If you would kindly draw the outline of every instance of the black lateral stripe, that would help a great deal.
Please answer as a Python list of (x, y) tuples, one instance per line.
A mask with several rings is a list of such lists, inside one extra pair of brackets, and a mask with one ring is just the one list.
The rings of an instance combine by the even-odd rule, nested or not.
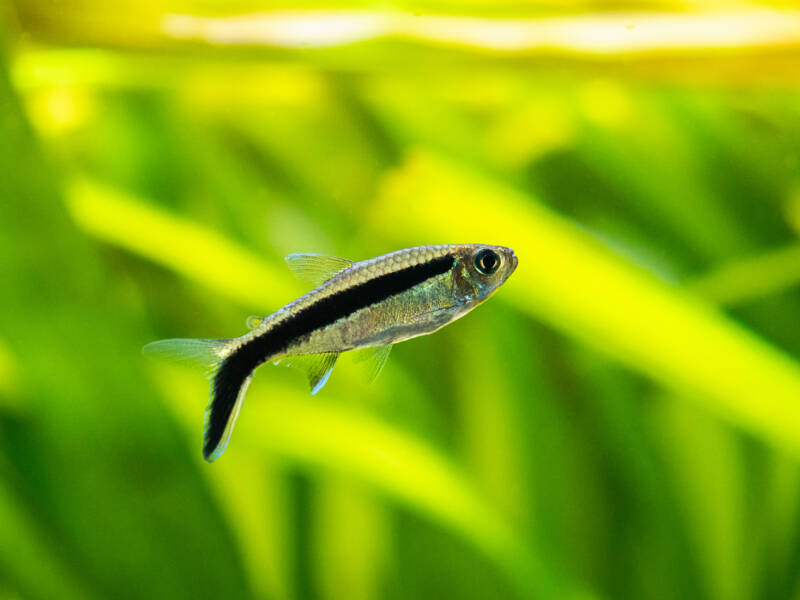
[(214, 450), (222, 435), (242, 384), (253, 369), (270, 357), (280, 353), (294, 340), (335, 322), (359, 310), (373, 305), (409, 289), (435, 276), (445, 273), (453, 267), (455, 260), (454, 255), (446, 255), (402, 270), (380, 276), (322, 299), (286, 319), (263, 334), (251, 340), (225, 359), (221, 364), (212, 382), (212, 405), (204, 445), (204, 452), (207, 456)]
[(376, 304), (392, 296), (402, 293), (431, 278), (449, 271), (453, 266), (455, 259), (451, 254), (394, 272), (388, 273), (321, 299), (283, 321), (260, 336), (252, 340), (235, 353), (242, 358), (246, 355), (251, 355), (254, 360), (244, 361), (256, 366), (268, 357), (282, 351), (294, 340), (335, 322), (359, 310)]

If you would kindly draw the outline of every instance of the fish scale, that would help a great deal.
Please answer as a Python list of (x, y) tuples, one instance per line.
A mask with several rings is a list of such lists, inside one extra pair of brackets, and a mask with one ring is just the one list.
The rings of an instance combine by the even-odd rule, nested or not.
[(207, 461), (216, 460), (226, 448), (254, 369), (267, 361), (304, 369), (314, 394), (327, 382), (339, 353), (359, 349), (370, 351), (373, 377), (380, 371), (393, 344), (433, 332), (466, 314), (493, 294), (515, 270), (518, 261), (511, 248), (481, 244), (423, 246), (406, 249), (356, 263), (339, 258), (308, 254), (289, 255), (287, 262), (297, 275), (313, 279), (316, 288), (263, 319), (252, 318), (253, 329), (241, 337), (223, 340), (164, 340), (146, 345), (145, 352), (202, 362), (210, 366), (210, 397), (206, 412), (203, 453)]

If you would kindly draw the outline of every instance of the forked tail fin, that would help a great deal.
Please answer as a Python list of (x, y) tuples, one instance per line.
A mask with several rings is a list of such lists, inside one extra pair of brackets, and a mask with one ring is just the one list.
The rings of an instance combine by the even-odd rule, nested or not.
[(144, 353), (177, 360), (202, 364), (209, 368), (207, 374), (210, 381), (210, 393), (205, 415), (203, 455), (206, 461), (213, 462), (221, 456), (229, 441), (245, 395), (252, 376), (253, 368), (237, 358), (235, 351), (229, 354), (225, 351), (232, 340), (174, 339), (167, 339), (147, 344), (143, 349)]

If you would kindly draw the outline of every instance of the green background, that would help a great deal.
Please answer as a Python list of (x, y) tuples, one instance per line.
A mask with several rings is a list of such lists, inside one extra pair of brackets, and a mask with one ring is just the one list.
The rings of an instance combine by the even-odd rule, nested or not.
[[(800, 598), (800, 100), (799, 35), (778, 36), (772, 28), (799, 18), (782, 6), (693, 2), (408, 2), (396, 4), (125, 2), (20, 0), (0, 8), (0, 599), (169, 598), (371, 599), (506, 598)], [(282, 263), (289, 252), (322, 252), (359, 260), (418, 244), (465, 242), (508, 244), (519, 256), (518, 270), (488, 303), (441, 332), (397, 346), (381, 376), (369, 386), (353, 361), (341, 360), (324, 391), (311, 397), (301, 374), (267, 365), (257, 372), (228, 451), (211, 466), (200, 453), (206, 386), (202, 370), (145, 359), (141, 346), (165, 337), (225, 338), (244, 334), (247, 315), (267, 315), (306, 291)], [(285, 8), (314, 26), (289, 27)], [(520, 45), (506, 46), (515, 26), (523, 29)]]

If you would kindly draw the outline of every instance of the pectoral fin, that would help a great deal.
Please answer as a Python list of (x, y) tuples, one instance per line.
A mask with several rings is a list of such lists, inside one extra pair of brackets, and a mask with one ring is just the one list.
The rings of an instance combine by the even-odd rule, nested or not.
[(312, 395), (317, 393), (327, 382), (338, 357), (338, 353), (322, 353), (318, 354), (290, 355), (278, 360), (274, 364), (300, 369), (305, 372), (308, 378)]
[(369, 382), (374, 381), (382, 370), (388, 358), (392, 345), (386, 345), (364, 348), (355, 352), (355, 361), (363, 364)]
[(299, 280), (312, 284), (315, 288), (353, 264), (353, 261), (343, 258), (312, 253), (294, 253), (288, 255), (285, 259), (289, 268)]

